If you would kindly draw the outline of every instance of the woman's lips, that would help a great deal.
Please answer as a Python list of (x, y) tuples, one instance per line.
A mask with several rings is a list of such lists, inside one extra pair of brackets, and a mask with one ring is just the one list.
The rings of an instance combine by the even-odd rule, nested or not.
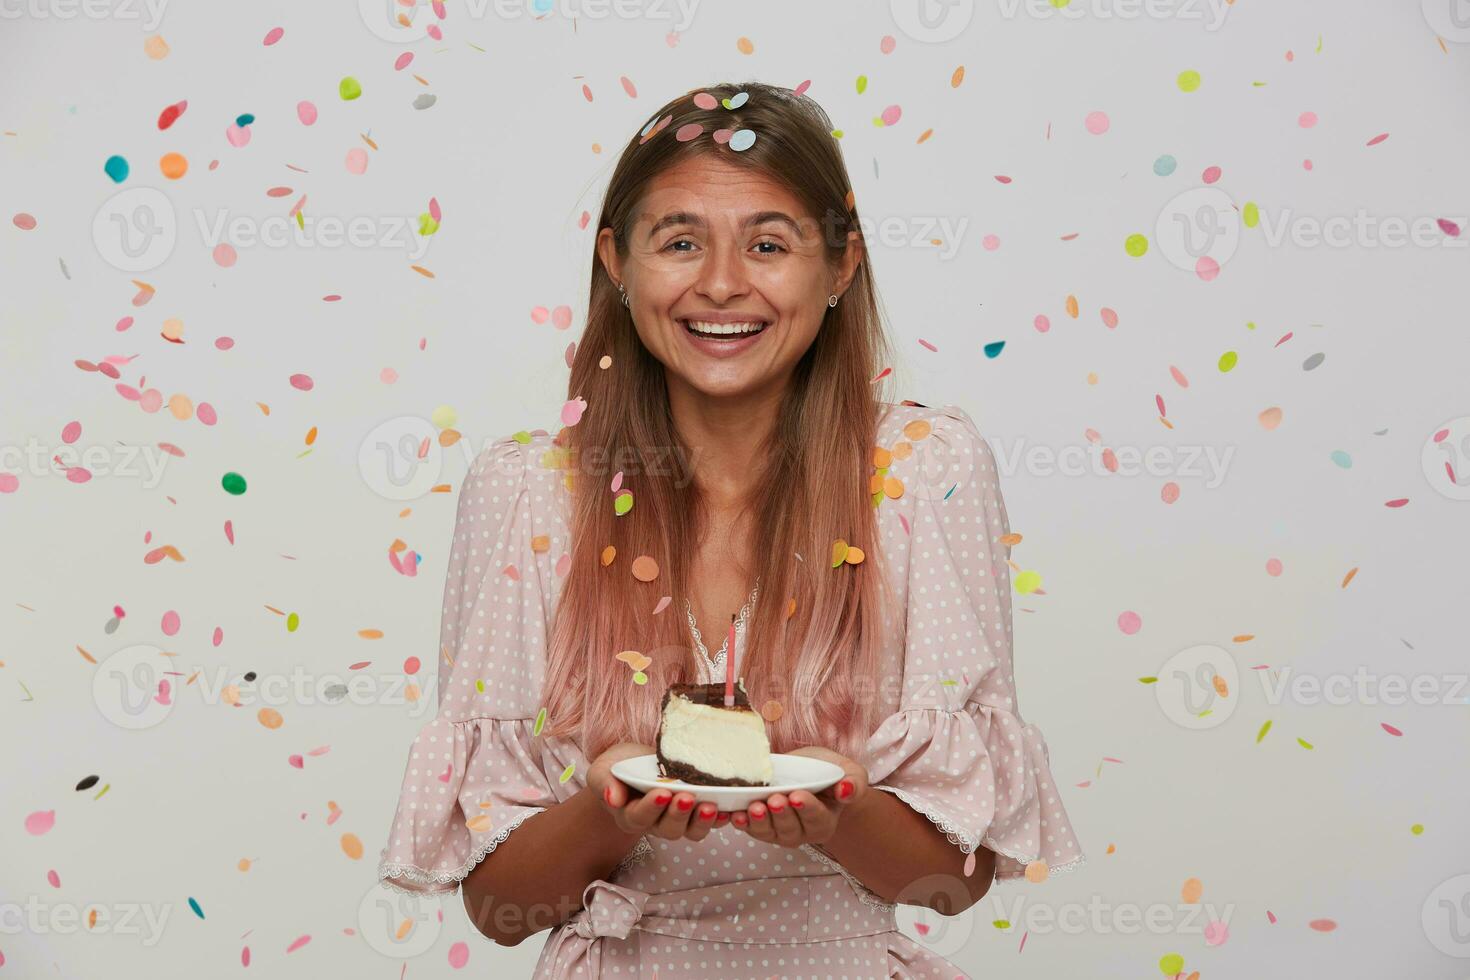
[(719, 358), (736, 356), (753, 346), (771, 330), (769, 322), (760, 330), (752, 333), (738, 334), (725, 337), (708, 337), (697, 334), (689, 328), (687, 321), (679, 321), (683, 334), (697, 350), (708, 356)]

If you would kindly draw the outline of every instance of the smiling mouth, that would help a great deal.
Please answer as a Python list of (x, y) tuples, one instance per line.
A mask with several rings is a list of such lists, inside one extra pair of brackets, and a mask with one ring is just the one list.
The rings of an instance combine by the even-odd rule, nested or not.
[(721, 341), (736, 340), (757, 335), (769, 326), (768, 321), (760, 320), (742, 323), (718, 324), (695, 320), (679, 320), (686, 331), (697, 337)]

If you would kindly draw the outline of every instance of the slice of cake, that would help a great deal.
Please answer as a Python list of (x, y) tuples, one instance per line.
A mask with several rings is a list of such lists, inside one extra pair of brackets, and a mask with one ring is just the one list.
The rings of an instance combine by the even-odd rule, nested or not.
[(660, 774), (694, 784), (728, 786), (770, 786), (772, 775), (771, 751), (763, 717), (752, 708), (747, 692), (739, 682), (735, 687), (734, 707), (724, 707), (724, 682), (707, 684), (671, 684), (663, 696), (656, 748)]

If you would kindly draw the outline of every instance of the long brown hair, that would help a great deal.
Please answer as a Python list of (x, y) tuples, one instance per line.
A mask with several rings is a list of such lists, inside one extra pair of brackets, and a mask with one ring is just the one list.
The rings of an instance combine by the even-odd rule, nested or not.
[[(571, 564), (553, 617), (545, 685), (546, 735), (575, 738), (589, 762), (616, 741), (654, 742), (660, 697), (669, 683), (694, 680), (696, 656), (683, 606), (706, 509), (695, 482), (656, 464), (662, 450), (697, 459), (673, 425), (663, 365), (641, 343), (632, 320), (602, 262), (593, 261), (586, 327), (573, 358), (567, 395), (589, 405), (579, 423), (559, 431), (556, 450), (571, 490)], [(768, 725), (774, 751), (819, 744), (855, 758), (877, 722), (876, 678), (888, 593), (870, 485), (875, 434), (885, 396), (876, 377), (891, 358), (864, 246), (864, 258), (837, 306), (828, 309), (813, 344), (799, 361), (772, 433), (750, 512), (757, 516), (751, 542), (760, 590), (748, 624), (740, 674), (756, 708), (777, 701), (780, 716)], [(625, 256), (636, 209), (655, 175), (696, 155), (711, 154), (785, 184), (822, 225), (828, 262), (835, 270), (850, 230), (860, 230), (849, 179), (829, 117), (812, 99), (788, 89), (749, 81), (696, 88), (664, 105), (625, 147), (611, 176), (597, 228), (612, 228), (619, 255)], [(716, 129), (755, 131), (755, 144), (739, 153), (709, 138)], [(615, 515), (612, 473), (620, 469), (635, 501), (630, 512)], [(615, 658), (626, 649), (651, 657), (646, 684), (634, 684), (632, 668)], [(692, 97), (702, 91), (721, 101), (744, 91), (749, 100), (736, 109), (700, 109)], [(839, 538), (865, 551), (864, 561), (832, 567), (833, 542)], [(630, 574), (638, 556), (653, 557), (660, 572), (646, 583)], [(705, 135), (680, 143), (673, 133), (690, 122), (702, 124)], [(729, 623), (702, 624), (716, 649)], [(611, 563), (602, 564), (606, 547), (616, 549)], [(673, 600), (654, 614), (662, 596)]]

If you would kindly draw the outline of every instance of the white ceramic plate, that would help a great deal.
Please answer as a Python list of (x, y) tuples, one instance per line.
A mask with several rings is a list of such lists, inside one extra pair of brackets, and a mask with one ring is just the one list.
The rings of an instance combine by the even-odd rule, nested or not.
[(697, 802), (714, 802), (721, 811), (743, 810), (752, 802), (765, 799), (773, 793), (803, 789), (815, 794), (837, 783), (845, 772), (834, 764), (807, 756), (773, 753), (771, 757), (773, 770), (772, 785), (753, 787), (697, 785), (677, 780), (665, 780), (659, 776), (657, 756), (652, 754), (624, 759), (614, 764), (611, 771), (614, 777), (642, 792), (657, 789), (693, 793)]

